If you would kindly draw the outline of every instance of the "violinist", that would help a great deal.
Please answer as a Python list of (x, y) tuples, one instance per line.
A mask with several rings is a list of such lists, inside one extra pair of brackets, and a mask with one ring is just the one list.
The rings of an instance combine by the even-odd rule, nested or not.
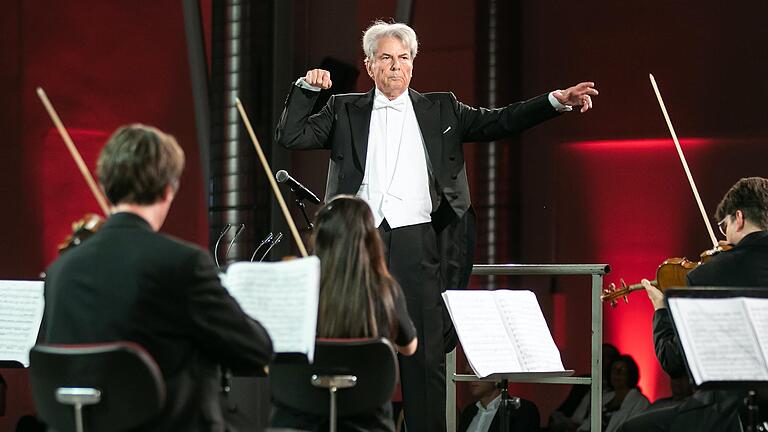
[[(768, 287), (768, 179), (757, 177), (740, 179), (726, 194), (718, 206), (715, 215), (721, 232), (732, 249), (718, 254), (688, 273), (687, 282), (691, 286)], [(657, 431), (681, 430), (702, 431), (741, 431), (738, 414), (742, 395), (735, 391), (697, 391), (689, 400), (678, 406), (652, 411), (636, 417), (625, 424), (623, 430), (627, 432), (652, 430)], [(653, 330), (655, 350), (662, 367), (672, 378), (685, 377), (687, 373), (681, 346), (675, 334), (670, 315), (664, 303), (664, 294), (647, 280), (642, 280), (650, 301), (654, 304)]]
[[(412, 356), (417, 348), (416, 331), (407, 310), (405, 297), (400, 287), (388, 271), (384, 258), (383, 244), (374, 223), (373, 214), (365, 201), (348, 195), (338, 195), (319, 209), (312, 238), (315, 252), (321, 263), (321, 272), (317, 329), (317, 336), (321, 338), (361, 338), (384, 337), (390, 340), (402, 356)], [(390, 403), (387, 403), (375, 410), (339, 418), (339, 430), (390, 432), (395, 430)], [(301, 412), (276, 404), (270, 426), (278, 429), (287, 428), (306, 431), (328, 431), (328, 418)]]
[(100, 155), (97, 166), (98, 179), (112, 207), (112, 213), (102, 228), (81, 245), (62, 254), (48, 269), (45, 285), (44, 343), (77, 344), (126, 340), (141, 344), (156, 361), (166, 382), (167, 392), (166, 403), (157, 418), (141, 430), (164, 431), (220, 431), (226, 429), (219, 400), (220, 364), (242, 373), (260, 373), (273, 355), (271, 340), (263, 326), (248, 317), (220, 283), (214, 263), (209, 254), (200, 248), (159, 233), (177, 191), (184, 164), (184, 153), (173, 137), (152, 127), (136, 124), (120, 128), (111, 136)]

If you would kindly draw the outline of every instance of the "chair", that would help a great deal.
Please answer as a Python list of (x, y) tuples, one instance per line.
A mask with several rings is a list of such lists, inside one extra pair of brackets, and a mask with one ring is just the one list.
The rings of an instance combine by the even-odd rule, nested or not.
[(275, 402), (295, 410), (329, 419), (329, 431), (335, 432), (336, 428), (337, 418), (357, 415), (375, 411), (391, 399), (395, 386), (398, 364), (395, 350), (390, 342), (382, 337), (377, 339), (317, 339), (313, 364), (304, 364), (288, 363), (277, 361), (270, 366), (269, 374), (272, 397)]
[(139, 345), (129, 342), (76, 345), (37, 345), (30, 351), (30, 380), (33, 398), (40, 418), (51, 427), (60, 432), (76, 431), (83, 432), (86, 425), (89, 431), (105, 432), (122, 431), (142, 425), (158, 413), (165, 402), (165, 384), (158, 366), (149, 354)]

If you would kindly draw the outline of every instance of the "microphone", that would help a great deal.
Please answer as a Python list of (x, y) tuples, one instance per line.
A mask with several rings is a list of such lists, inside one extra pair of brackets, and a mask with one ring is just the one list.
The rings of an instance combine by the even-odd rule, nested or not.
[(246, 224), (242, 223), (241, 223), (233, 236), (233, 237), (229, 244), (225, 253), (225, 264), (229, 253), (236, 239), (241, 233), (244, 229)]
[(259, 250), (266, 244), (272, 241), (273, 237), (273, 233), (271, 231), (261, 242), (255, 250), (251, 257), (250, 261), (253, 262)]
[(218, 256), (218, 250), (219, 244), (222, 239), (226, 233), (230, 230), (232, 226), (231, 224), (227, 224), (220, 234), (215, 244), (213, 253), (217, 267), (218, 268), (220, 269), (221, 267), (219, 263)]
[(266, 257), (274, 246), (281, 241), (283, 235), (280, 231), (278, 233), (271, 242), (267, 249), (258, 262), (262, 262)]
[(280, 170), (275, 174), (276, 180), (280, 183), (285, 183), (296, 195), (299, 200), (306, 199), (315, 204), (320, 204), (320, 199), (305, 186), (293, 178), (284, 170)]

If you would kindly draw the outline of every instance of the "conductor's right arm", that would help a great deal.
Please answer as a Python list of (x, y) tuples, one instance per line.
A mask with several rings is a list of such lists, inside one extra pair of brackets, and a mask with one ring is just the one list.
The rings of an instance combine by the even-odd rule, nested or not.
[(310, 115), (320, 90), (331, 89), (332, 83), (329, 71), (318, 69), (312, 69), (307, 72), (305, 76), (296, 81), (286, 98), (285, 105), (276, 129), (275, 139), (282, 146), (289, 149), (312, 149), (331, 148), (328, 139), (333, 126), (335, 97), (331, 97), (325, 107), (315, 115)]

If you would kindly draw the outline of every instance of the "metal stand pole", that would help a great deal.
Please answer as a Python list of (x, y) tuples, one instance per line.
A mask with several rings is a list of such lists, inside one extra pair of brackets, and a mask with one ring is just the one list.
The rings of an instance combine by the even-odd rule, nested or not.
[(519, 397), (510, 397), (508, 391), (508, 379), (502, 379), (497, 385), (501, 390), (501, 397), (499, 409), (500, 432), (509, 432), (509, 421), (512, 409), (519, 409), (521, 403)]
[(301, 231), (308, 232), (312, 232), (314, 227), (308, 216), (307, 212), (306, 211), (306, 207), (302, 199), (296, 199), (295, 201), (297, 205), (300, 209), (306, 223), (306, 227), (302, 228)]

